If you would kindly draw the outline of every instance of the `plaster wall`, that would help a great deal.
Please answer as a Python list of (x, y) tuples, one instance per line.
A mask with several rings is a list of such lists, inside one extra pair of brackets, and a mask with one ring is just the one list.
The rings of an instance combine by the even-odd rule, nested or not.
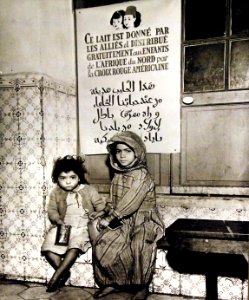
[(0, 0), (0, 70), (3, 74), (25, 72), (45, 73), (54, 78), (70, 84), (75, 84), (75, 52), (74, 29), (74, 15), (72, 7), (72, 1), (68, 0), (58, 0), (54, 1), (48, 0)]
[[(0, 87), (2, 129), (0, 145), (2, 170), (6, 177), (1, 180), (1, 211), (0, 220), (2, 225), (1, 230), (1, 267), (0, 274), (10, 278), (45, 282), (49, 280), (53, 271), (40, 255), (40, 247), (46, 227), (46, 217), (45, 204), (50, 183), (50, 175), (53, 157), (76, 151), (77, 138), (76, 133), (76, 97), (68, 86), (57, 84), (57, 80), (67, 82), (70, 86), (76, 82), (75, 67), (74, 18), (70, 0), (0, 0), (0, 71), (4, 74), (10, 74), (3, 77)], [(167, 227), (178, 218), (199, 218), (241, 220), (248, 220), (248, 212), (249, 208), (247, 199), (229, 198), (203, 198), (191, 196), (175, 197), (160, 194), (158, 198), (159, 207)], [(205, 297), (205, 277), (195, 275), (181, 274), (171, 269), (167, 262), (165, 251), (158, 251), (156, 270), (151, 287), (152, 291), (164, 294), (181, 295), (196, 297)], [(94, 282), (90, 252), (79, 258), (73, 268), (69, 284), (80, 286), (94, 286)], [(243, 281), (237, 278), (219, 278), (219, 299), (246, 299), (248, 289), (247, 281)], [(46, 78), (42, 85), (45, 89), (43, 99), (39, 88), (41, 77)], [(44, 135), (45, 140), (40, 139)], [(49, 77), (43, 75), (48, 73)]]

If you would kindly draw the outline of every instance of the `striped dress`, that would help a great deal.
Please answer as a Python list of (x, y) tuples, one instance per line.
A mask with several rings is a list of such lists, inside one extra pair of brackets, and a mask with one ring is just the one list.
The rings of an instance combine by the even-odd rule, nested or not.
[(159, 216), (156, 204), (154, 189), (154, 183), (146, 168), (141, 166), (126, 172), (116, 174), (112, 180), (111, 189), (110, 201), (107, 205), (110, 214), (114, 213), (123, 223), (122, 227), (112, 230), (107, 228), (103, 230), (93, 243), (93, 263), (96, 281), (100, 286), (115, 285), (148, 285), (152, 278), (155, 264), (157, 244), (157, 240), (161, 238), (163, 234), (163, 223)]

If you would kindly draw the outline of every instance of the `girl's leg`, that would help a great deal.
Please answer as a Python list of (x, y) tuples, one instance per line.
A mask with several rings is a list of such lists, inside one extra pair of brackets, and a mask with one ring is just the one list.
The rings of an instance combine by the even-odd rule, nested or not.
[(78, 249), (70, 249), (66, 254), (64, 259), (63, 259), (50, 280), (48, 284), (48, 291), (52, 291), (56, 290), (57, 287), (60, 279), (62, 276), (69, 272), (69, 270), (72, 266), (78, 257), (79, 251)]
[(56, 270), (57, 270), (61, 263), (61, 256), (60, 256), (57, 254), (50, 251), (46, 251), (44, 254), (46, 259), (51, 266)]

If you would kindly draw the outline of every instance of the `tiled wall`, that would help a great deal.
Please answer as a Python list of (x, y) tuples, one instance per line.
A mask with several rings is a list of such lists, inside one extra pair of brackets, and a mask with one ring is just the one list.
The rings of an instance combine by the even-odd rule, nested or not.
[[(74, 89), (58, 82), (48, 76), (36, 74), (14, 74), (0, 77), (0, 97), (1, 101), (0, 112), (0, 169), (1, 173), (0, 186), (0, 274), (6, 278), (19, 279), (30, 281), (45, 282), (51, 277), (53, 270), (40, 255), (40, 248), (47, 225), (45, 206), (48, 192), (52, 186), (50, 178), (53, 158), (59, 156), (76, 153), (77, 140), (76, 99)], [(221, 219), (232, 220), (249, 220), (249, 206), (246, 199), (230, 198), (231, 199), (194, 197), (178, 197), (163, 195), (158, 195), (158, 205), (166, 227), (179, 218)], [(205, 297), (205, 276), (199, 275), (181, 274), (173, 270), (169, 265), (166, 258), (167, 251), (158, 250), (155, 274), (150, 289), (158, 293), (196, 297)], [(237, 278), (218, 277), (219, 300), (246, 300), (248, 295), (247, 282)], [(69, 284), (80, 286), (94, 287), (94, 282), (90, 249), (87, 253), (79, 258), (73, 266)]]
[(75, 88), (64, 85), (45, 75), (25, 73), (6, 75), (1, 76), (0, 81), (0, 165), (1, 176), (0, 183), (0, 260), (0, 273), (9, 278), (43, 281), (47, 278), (48, 267), (40, 255), (40, 248), (47, 225), (45, 207), (47, 194), (52, 185), (51, 180), (51, 173), (53, 158), (67, 154), (75, 154), (77, 142), (77, 128)]

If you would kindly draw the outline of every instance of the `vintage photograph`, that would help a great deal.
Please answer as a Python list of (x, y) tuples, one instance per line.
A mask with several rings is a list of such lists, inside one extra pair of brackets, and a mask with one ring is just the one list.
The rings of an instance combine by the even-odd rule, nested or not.
[(249, 253), (249, 0), (4, 0), (0, 0), (0, 267), (0, 300), (64, 300), (248, 300)]

